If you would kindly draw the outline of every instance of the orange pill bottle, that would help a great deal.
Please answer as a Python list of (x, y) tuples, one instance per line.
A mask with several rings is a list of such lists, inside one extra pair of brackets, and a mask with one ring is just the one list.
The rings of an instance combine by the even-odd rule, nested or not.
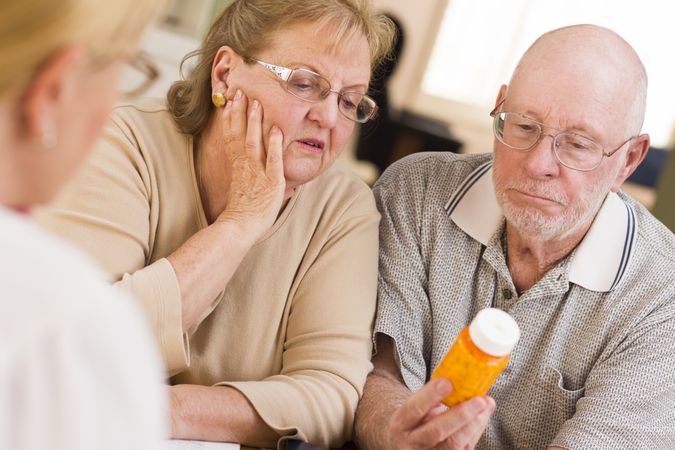
[(493, 383), (508, 363), (509, 355), (520, 337), (520, 330), (514, 319), (504, 311), (494, 308), (486, 308), (479, 312), (468, 327), (464, 328), (437, 368), (433, 372), (431, 378), (444, 377), (452, 381), (453, 391), (443, 401), (444, 405), (451, 406), (477, 396), (485, 396)]

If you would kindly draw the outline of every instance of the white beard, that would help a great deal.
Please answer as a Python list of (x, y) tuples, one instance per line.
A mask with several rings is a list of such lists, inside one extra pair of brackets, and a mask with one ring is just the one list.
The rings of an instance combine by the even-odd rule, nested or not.
[[(571, 204), (566, 195), (554, 188), (553, 182), (544, 182), (530, 179), (522, 180), (516, 180), (508, 178), (504, 180), (497, 176), (496, 170), (494, 182), (496, 196), (507, 222), (523, 235), (533, 235), (540, 239), (545, 241), (562, 239), (588, 227), (597, 213), (610, 190), (612, 178), (608, 178), (610, 182), (581, 186), (581, 191), (575, 203)], [(510, 201), (507, 194), (508, 189), (515, 189), (529, 194), (533, 194), (556, 201), (566, 207), (565, 212), (556, 216), (548, 215), (535, 206), (529, 207), (517, 206)]]

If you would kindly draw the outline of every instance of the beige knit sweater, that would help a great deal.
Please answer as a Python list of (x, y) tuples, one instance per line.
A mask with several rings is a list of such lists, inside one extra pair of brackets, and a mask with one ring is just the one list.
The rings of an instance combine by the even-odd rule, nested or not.
[(375, 306), (379, 217), (369, 188), (338, 163), (314, 180), (300, 187), (270, 231), (250, 250), (226, 288), (200, 322), (190, 330), (181, 329), (181, 299), (177, 278), (166, 257), (207, 224), (195, 178), (192, 139), (179, 132), (162, 101), (150, 101), (117, 108), (89, 162), (51, 207), (37, 214), (43, 225), (85, 247), (110, 273), (119, 286), (133, 293), (144, 306), (163, 353), (173, 383), (218, 384), (234, 386), (249, 399), (265, 422), (279, 432), (325, 446), (336, 446), (351, 436), (354, 412), (369, 370), (371, 350), (370, 336)]

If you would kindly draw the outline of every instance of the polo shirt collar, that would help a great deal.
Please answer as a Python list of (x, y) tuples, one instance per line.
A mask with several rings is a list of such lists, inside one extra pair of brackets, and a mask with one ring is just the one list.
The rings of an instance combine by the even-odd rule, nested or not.
[[(634, 210), (615, 193), (611, 192), (604, 201), (588, 232), (572, 254), (569, 270), (569, 281), (587, 289), (598, 292), (609, 292), (618, 285), (625, 273), (634, 248), (637, 227)], [(465, 179), (446, 204), (445, 209), (453, 222), (466, 233), (485, 246), (499, 227), (503, 219), (503, 214), (495, 196), (492, 173), (492, 161), (488, 161), (477, 168)]]

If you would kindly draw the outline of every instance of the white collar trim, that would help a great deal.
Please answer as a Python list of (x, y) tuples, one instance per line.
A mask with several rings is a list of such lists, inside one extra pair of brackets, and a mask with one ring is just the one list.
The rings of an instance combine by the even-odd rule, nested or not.
[[(607, 196), (586, 235), (574, 252), (570, 264), (569, 277), (570, 281), (592, 291), (607, 292), (615, 288), (624, 275), (635, 246), (637, 226), (634, 210), (613, 192)], [(444, 208), (453, 222), (471, 237), (485, 245), (495, 233), (503, 220), (503, 215), (495, 196), (492, 175), (492, 162), (489, 161), (476, 168), (464, 181), (454, 193)]]

